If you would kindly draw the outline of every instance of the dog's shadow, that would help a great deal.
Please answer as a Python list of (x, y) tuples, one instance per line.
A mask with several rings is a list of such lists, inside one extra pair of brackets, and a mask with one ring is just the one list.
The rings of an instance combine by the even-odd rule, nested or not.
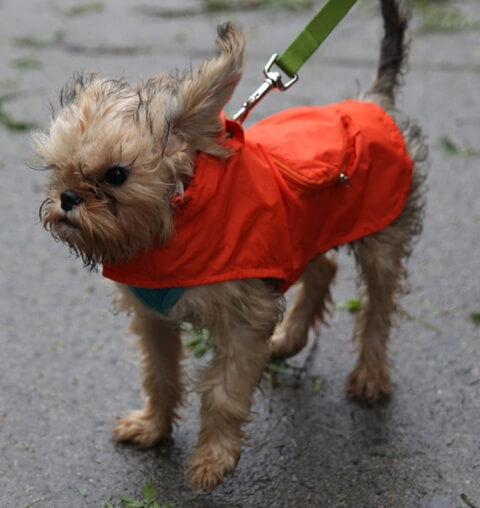
[[(192, 456), (199, 428), (199, 401), (196, 394), (190, 393), (188, 403), (181, 413), (181, 419), (174, 428), (173, 439), (146, 451), (131, 446), (117, 445), (116, 450), (125, 458), (131, 490), (138, 491), (140, 486), (150, 481), (157, 485), (160, 501), (178, 506), (205, 508), (265, 506), (281, 507), (302, 506), (383, 506), (391, 503), (396, 492), (401, 500), (404, 488), (416, 479), (411, 459), (423, 444), (411, 442), (412, 432), (405, 432), (415, 423), (400, 409), (406, 388), (394, 384), (394, 395), (375, 404), (353, 401), (344, 395), (345, 379), (355, 359), (344, 346), (345, 339), (329, 336), (307, 362), (289, 362), (295, 366), (265, 376), (256, 392), (251, 421), (245, 428), (245, 444), (235, 473), (213, 492), (197, 495), (190, 490), (185, 466)], [(359, 492), (363, 493), (362, 502), (358, 502)], [(371, 504), (363, 505), (363, 499), (368, 499)]]
[(277, 377), (278, 384), (272, 388), (268, 378), (263, 380), (253, 408), (253, 421), (246, 428), (246, 442), (235, 475), (214, 492), (202, 497), (221, 506), (227, 501), (229, 506), (269, 506), (280, 507), (303, 506), (334, 506), (357, 507), (385, 506), (405, 498), (416, 481), (415, 468), (434, 468), (423, 443), (411, 435), (415, 420), (402, 409), (408, 396), (408, 388), (395, 384), (393, 396), (372, 404), (351, 400), (344, 395), (345, 378), (352, 367), (354, 358), (346, 350), (340, 352), (341, 345), (328, 341), (334, 345), (326, 347), (327, 351), (314, 355), (314, 362), (318, 357), (322, 376), (312, 375), (318, 368), (295, 369)]
[[(270, 399), (258, 400), (254, 408), (255, 420), (247, 429), (247, 438), (249, 446), (245, 447), (234, 478), (217, 492), (232, 495), (232, 501), (240, 506), (299, 506), (302, 500), (302, 506), (332, 506), (334, 502), (341, 506), (361, 506), (355, 504), (356, 487), (361, 483), (373, 486), (378, 499), (386, 499), (395, 489), (395, 462), (402, 453), (395, 416), (395, 400), (384, 400), (374, 405), (350, 400), (344, 396), (341, 383), (333, 382), (331, 387), (325, 386), (321, 392), (317, 384), (307, 374), (286, 383), (274, 388)], [(237, 493), (248, 486), (250, 504)], [(252, 492), (257, 492), (257, 498), (253, 504)], [(216, 493), (212, 496), (220, 500)]]

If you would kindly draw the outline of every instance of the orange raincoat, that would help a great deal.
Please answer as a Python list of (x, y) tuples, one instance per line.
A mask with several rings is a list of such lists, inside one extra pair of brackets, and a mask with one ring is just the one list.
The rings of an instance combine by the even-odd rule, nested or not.
[(225, 163), (203, 153), (197, 155), (195, 173), (175, 213), (176, 233), (167, 244), (142, 253), (132, 262), (104, 266), (103, 273), (106, 277), (122, 283), (143, 288), (181, 288), (241, 278), (280, 278), (283, 291), (297, 280), (310, 260), (317, 254), (385, 228), (399, 215), (403, 208), (410, 188), (413, 163), (409, 156), (402, 136), (392, 119), (376, 104), (351, 100), (323, 107), (303, 107), (290, 109), (267, 118), (244, 131), (238, 123), (226, 120), (225, 144), (236, 152)]

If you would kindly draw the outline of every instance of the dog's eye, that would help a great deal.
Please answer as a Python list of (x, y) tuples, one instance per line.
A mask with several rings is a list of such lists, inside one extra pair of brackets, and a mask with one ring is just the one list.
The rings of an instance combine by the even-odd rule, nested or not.
[(117, 186), (122, 185), (126, 180), (128, 176), (128, 169), (118, 166), (116, 166), (109, 169), (105, 174), (104, 178), (106, 182), (112, 185)]

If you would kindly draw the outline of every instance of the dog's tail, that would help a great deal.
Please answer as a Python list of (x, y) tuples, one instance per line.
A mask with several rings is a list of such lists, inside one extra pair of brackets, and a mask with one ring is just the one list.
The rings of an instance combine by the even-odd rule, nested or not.
[(395, 101), (395, 93), (397, 88), (400, 84), (404, 68), (407, 62), (408, 54), (407, 29), (409, 17), (402, 4), (401, 0), (380, 0), (381, 9), (384, 27), (384, 35), (381, 44), (381, 49), (379, 63), (376, 77), (365, 98), (368, 100), (371, 93), (376, 97), (375, 102), (382, 102), (384, 106), (393, 106)]

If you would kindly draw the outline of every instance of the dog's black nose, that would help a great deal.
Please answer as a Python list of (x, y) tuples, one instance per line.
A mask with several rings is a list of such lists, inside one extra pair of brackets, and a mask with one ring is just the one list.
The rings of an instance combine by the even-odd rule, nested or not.
[(77, 194), (74, 190), (67, 190), (62, 192), (60, 198), (61, 196), (61, 207), (64, 211), (68, 211), (72, 210), (75, 206), (79, 205), (83, 200), (83, 198)]

